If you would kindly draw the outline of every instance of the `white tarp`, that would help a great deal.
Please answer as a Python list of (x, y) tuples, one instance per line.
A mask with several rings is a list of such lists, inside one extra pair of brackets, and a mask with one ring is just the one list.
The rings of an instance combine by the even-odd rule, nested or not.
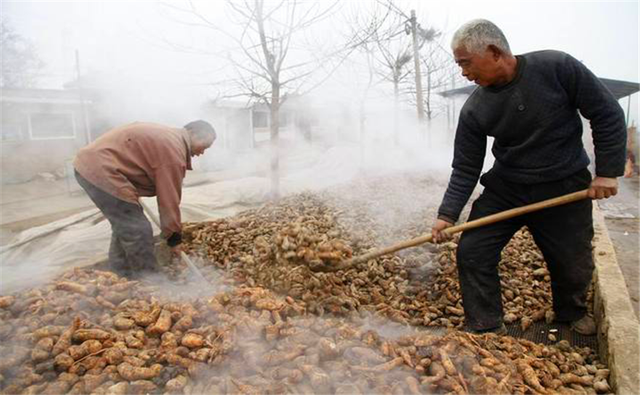
[[(0, 250), (0, 292), (5, 293), (26, 286), (32, 286), (48, 279), (71, 267), (92, 261), (101, 256), (106, 256), (110, 241), (110, 225), (96, 208), (61, 220), (22, 232), (10, 243)], [(383, 153), (364, 159), (357, 147), (335, 147), (324, 151), (317, 148), (301, 150), (282, 161), (281, 192), (282, 196), (307, 190), (315, 190), (350, 181), (364, 167), (371, 173), (379, 174), (416, 166), (415, 158), (402, 149), (385, 149)], [(269, 177), (245, 177), (186, 188), (183, 192), (181, 207), (184, 222), (211, 220), (234, 215), (243, 210), (260, 205), (267, 200), (270, 190)], [(157, 213), (156, 198), (145, 198), (144, 203)], [(428, 165), (429, 158), (424, 158), (420, 167)]]

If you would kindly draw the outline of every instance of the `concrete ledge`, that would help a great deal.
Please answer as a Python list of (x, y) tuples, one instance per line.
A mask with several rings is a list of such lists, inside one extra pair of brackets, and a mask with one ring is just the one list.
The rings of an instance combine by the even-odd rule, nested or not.
[(599, 355), (605, 360), (611, 371), (610, 383), (616, 394), (640, 394), (640, 325), (636, 319), (631, 303), (624, 278), (620, 269), (602, 212), (598, 208), (594, 203), (594, 222), (595, 234), (593, 243), (595, 268), (594, 279), (594, 312), (598, 328)]

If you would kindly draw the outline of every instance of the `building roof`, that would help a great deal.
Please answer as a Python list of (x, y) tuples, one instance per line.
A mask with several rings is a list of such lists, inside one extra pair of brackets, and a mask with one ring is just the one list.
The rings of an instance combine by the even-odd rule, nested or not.
[[(599, 78), (602, 83), (610, 90), (616, 99), (620, 99), (640, 91), (640, 84), (633, 82), (603, 78)], [(437, 93), (444, 97), (453, 97), (459, 95), (469, 95), (477, 88), (476, 84)]]
[[(70, 104), (80, 104), (81, 102), (78, 91), (70, 90), (41, 89), (13, 88), (2, 88), (0, 91), (0, 102), (27, 103), (47, 103)], [(84, 103), (88, 102), (86, 99)]]
[(604, 83), (617, 99), (620, 99), (633, 94), (640, 91), (640, 84), (632, 82), (617, 80), (602, 78), (599, 79)]

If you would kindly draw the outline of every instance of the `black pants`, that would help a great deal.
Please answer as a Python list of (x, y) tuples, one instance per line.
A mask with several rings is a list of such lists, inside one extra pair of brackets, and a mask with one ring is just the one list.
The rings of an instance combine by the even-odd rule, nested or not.
[[(535, 242), (542, 252), (550, 272), (554, 311), (557, 321), (572, 321), (580, 318), (586, 314), (586, 293), (591, 280), (594, 267), (591, 242), (593, 237), (592, 201), (588, 199), (546, 209), (464, 232), (460, 239), (457, 254), (457, 262), (467, 328), (473, 330), (494, 329), (502, 324), (503, 311), (498, 266), (502, 250), (516, 232), (525, 225), (529, 228)], [(556, 197), (565, 194), (588, 188), (591, 181), (591, 174), (585, 169), (562, 180), (532, 185), (510, 183), (489, 172), (480, 179), (485, 188), (482, 194), (473, 204), (469, 221), (502, 211)]]
[(145, 216), (141, 206), (121, 200), (103, 191), (85, 179), (76, 170), (75, 177), (79, 184), (86, 192), (90, 198), (111, 224), (112, 234), (109, 252), (109, 262), (112, 270), (124, 275), (129, 275), (133, 273), (147, 270), (152, 271), (156, 269), (157, 265), (154, 249), (153, 233), (151, 225)]

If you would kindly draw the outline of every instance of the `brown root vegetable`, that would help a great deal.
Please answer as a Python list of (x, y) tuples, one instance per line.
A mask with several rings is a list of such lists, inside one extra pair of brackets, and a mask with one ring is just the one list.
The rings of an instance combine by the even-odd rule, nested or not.
[(137, 380), (130, 383), (129, 390), (129, 394), (134, 395), (144, 395), (156, 392), (157, 386), (152, 381), (146, 380)]
[(533, 389), (541, 393), (546, 393), (545, 388), (541, 385), (538, 377), (535, 371), (529, 364), (525, 359), (520, 359), (516, 361), (516, 365), (518, 370), (522, 375), (524, 380), (526, 384), (530, 385)]
[(123, 360), (124, 355), (122, 351), (117, 348), (113, 347), (106, 350), (103, 355), (109, 365), (116, 365), (120, 364)]
[(172, 365), (180, 366), (184, 368), (188, 369), (194, 365), (196, 361), (190, 360), (192, 359), (185, 358), (179, 355), (173, 354), (167, 354), (165, 357), (167, 362)]
[(42, 383), (38, 384), (34, 384), (26, 388), (25, 389), (21, 394), (24, 395), (35, 395), (43, 393), (42, 391), (45, 389), (48, 384), (49, 383)]
[(14, 304), (16, 299), (15, 296), (9, 295), (5, 296), (1, 296), (0, 299), (0, 307), (1, 309), (5, 309), (10, 307)]
[(80, 381), (76, 383), (72, 386), (72, 387), (67, 394), (70, 395), (80, 395), (89, 393), (86, 389), (84, 385), (84, 381)]
[(119, 364), (117, 368), (118, 373), (127, 381), (146, 380), (150, 380), (158, 376), (163, 369), (162, 365), (158, 364), (153, 365), (149, 368), (141, 367), (135, 367), (130, 364), (126, 362), (122, 362), (124, 363)]
[(453, 376), (457, 374), (457, 370), (451, 360), (443, 348), (439, 350), (440, 354), (440, 359), (441, 363), (445, 370), (447, 374)]
[(194, 333), (186, 333), (181, 340), (181, 344), (186, 347), (190, 348), (190, 349), (202, 347), (204, 344), (204, 339), (201, 335)]
[(595, 376), (594, 381), (598, 381), (605, 380), (609, 377), (610, 373), (610, 370), (608, 369), (598, 369), (595, 374)]
[(421, 382), (428, 385), (436, 383), (443, 379), (446, 375), (446, 371), (440, 362), (434, 360), (429, 367), (430, 376), (422, 378)]
[(165, 386), (165, 391), (171, 394), (177, 393), (181, 393), (181, 392), (187, 384), (188, 380), (184, 375), (180, 375), (168, 381)]
[(88, 355), (88, 352), (86, 348), (80, 345), (71, 345), (67, 351), (67, 352), (74, 360), (78, 360)]
[(587, 386), (593, 386), (593, 376), (579, 376), (575, 374), (571, 373), (562, 373), (559, 378), (564, 385), (577, 384)]
[(31, 352), (31, 360), (36, 364), (47, 360), (50, 356), (50, 352), (47, 351), (42, 349), (34, 348)]
[(88, 294), (88, 287), (74, 282), (65, 281), (61, 281), (61, 282), (56, 283), (56, 289), (85, 295)]
[(154, 335), (159, 336), (168, 331), (171, 327), (171, 312), (163, 309), (159, 315), (155, 323), (149, 326), (146, 331), (150, 335)]
[(55, 343), (52, 337), (46, 337), (39, 340), (36, 344), (31, 354), (32, 360), (36, 363), (42, 362), (49, 358), (51, 352)]
[(352, 384), (339, 384), (341, 385), (337, 385), (334, 394), (337, 395), (358, 395), (363, 394), (357, 386)]
[(59, 336), (64, 332), (65, 328), (62, 326), (51, 325), (47, 325), (34, 331), (33, 333), (34, 337), (38, 339)]
[(521, 319), (521, 328), (523, 332), (526, 332), (529, 327), (533, 324), (533, 320), (530, 317), (526, 316)]
[(545, 366), (547, 371), (555, 378), (558, 378), (560, 375), (560, 370), (554, 363), (549, 360), (545, 360), (543, 362)]
[(403, 365), (404, 361), (402, 357), (397, 357), (385, 363), (376, 366), (372, 368), (373, 370), (381, 372), (388, 371), (389, 371), (397, 367)]
[(268, 352), (263, 355), (263, 361), (269, 366), (275, 366), (280, 365), (286, 362), (291, 361), (302, 354), (304, 350), (303, 348), (296, 348), (296, 349), (286, 352), (276, 350), (272, 350)]
[(125, 381), (126, 382), (121, 382), (113, 385), (107, 388), (105, 395), (127, 395), (129, 390), (129, 383)]
[(54, 365), (57, 371), (66, 371), (73, 365), (74, 361), (74, 359), (67, 354), (65, 353), (61, 353), (56, 356), (54, 360)]
[(91, 393), (103, 383), (108, 380), (108, 375), (106, 374), (92, 375), (94, 374), (87, 374), (83, 376), (83, 386), (86, 393)]
[(96, 297), (95, 300), (99, 305), (108, 309), (114, 310), (117, 306), (113, 303), (110, 301), (99, 295), (99, 296)]
[(177, 347), (178, 347), (178, 342), (175, 335), (171, 332), (165, 332), (161, 337), (161, 346), (162, 348), (171, 350)]
[(77, 316), (73, 321), (69, 328), (66, 329), (60, 336), (57, 342), (54, 346), (51, 353), (53, 356), (57, 356), (57, 355), (66, 351), (71, 345), (72, 336), (80, 324), (80, 320)]
[(594, 382), (593, 387), (593, 388), (598, 394), (609, 393), (611, 392), (611, 388), (606, 380), (602, 380)]
[(81, 343), (90, 340), (97, 340), (101, 342), (109, 339), (112, 335), (108, 332), (100, 329), (77, 329), (74, 333), (73, 331), (72, 340), (75, 342)]
[(67, 392), (71, 387), (70, 383), (66, 381), (56, 381), (49, 383), (45, 388), (43, 392), (45, 394), (63, 394)]
[(409, 389), (410, 394), (415, 395), (422, 395), (422, 393), (420, 390), (420, 383), (415, 377), (411, 376), (407, 376), (405, 379), (405, 384), (406, 384), (408, 389)]
[(123, 317), (118, 317), (113, 320), (113, 324), (116, 329), (119, 330), (127, 330), (133, 328), (135, 325), (135, 321), (131, 319)]
[(146, 327), (156, 322), (162, 310), (160, 307), (156, 306), (150, 312), (138, 311), (134, 312), (131, 317), (138, 326)]
[(189, 329), (193, 326), (193, 319), (191, 315), (186, 315), (182, 317), (173, 325), (172, 330), (176, 330), (184, 332), (185, 331)]
[(327, 338), (322, 338), (318, 343), (319, 353), (321, 360), (331, 360), (338, 357), (340, 354), (338, 347), (335, 342)]
[(363, 361), (365, 362), (379, 364), (386, 362), (386, 358), (381, 355), (376, 351), (372, 349), (364, 347), (351, 347), (344, 351), (343, 356), (345, 357), (353, 363), (359, 363)]
[(140, 339), (132, 334), (130, 334), (125, 337), (125, 340), (127, 347), (135, 349), (142, 349), (144, 346), (144, 341)]

